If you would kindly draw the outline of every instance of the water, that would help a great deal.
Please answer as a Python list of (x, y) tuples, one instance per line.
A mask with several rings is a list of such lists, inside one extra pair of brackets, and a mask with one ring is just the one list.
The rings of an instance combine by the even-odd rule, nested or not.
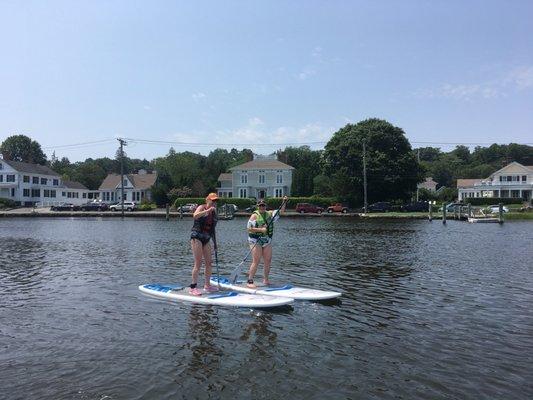
[[(145, 297), (136, 286), (154, 281), (189, 283), (192, 255), (187, 241), (192, 220), (174, 221), (131, 219), (4, 219), (0, 220), (0, 399), (166, 399), (192, 398), (207, 399), (262, 398), (413, 399), (527, 399), (533, 397), (533, 273), (533, 224), (527, 221), (485, 225), (451, 221), (444, 227), (439, 221), (365, 221), (341, 218), (313, 218), (281, 219), (276, 227), (272, 279), (320, 288), (335, 287), (345, 292), (341, 302), (326, 303), (298, 302), (292, 307), (276, 311), (220, 308), (169, 302)], [(218, 234), (220, 269), (228, 274), (245, 255), (244, 219), (220, 222)]]

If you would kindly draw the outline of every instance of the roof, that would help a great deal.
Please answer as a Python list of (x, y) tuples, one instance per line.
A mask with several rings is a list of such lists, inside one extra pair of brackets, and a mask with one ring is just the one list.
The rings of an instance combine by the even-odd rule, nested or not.
[(496, 175), (502, 173), (523, 173), (525, 169), (530, 171), (533, 169), (529, 166), (525, 166), (517, 162), (513, 161), (490, 175), (489, 178), (493, 178)]
[(232, 179), (232, 174), (230, 173), (221, 173), (218, 178), (217, 180), (220, 181), (231, 181)]
[(60, 175), (48, 167), (43, 165), (30, 163), (21, 162), (2, 159), (2, 161), (9, 165), (14, 169), (19, 172), (26, 173), (38, 174), (45, 175), (58, 176)]
[(263, 159), (258, 160), (253, 160), (236, 166), (229, 169), (230, 171), (237, 170), (244, 170), (263, 169), (286, 170), (291, 170), (295, 168), (277, 160)]
[[(156, 172), (151, 174), (125, 174), (124, 176), (131, 182), (135, 189), (149, 189), (155, 184), (157, 177)], [(98, 190), (114, 190), (120, 183), (121, 179), (119, 174), (109, 174), (104, 180), (100, 186)]]
[(75, 181), (63, 181), (63, 186), (69, 189), (80, 189), (87, 190), (89, 189), (79, 182)]
[(474, 186), (474, 184), (481, 183), (483, 179), (457, 179), (457, 188), (465, 188)]

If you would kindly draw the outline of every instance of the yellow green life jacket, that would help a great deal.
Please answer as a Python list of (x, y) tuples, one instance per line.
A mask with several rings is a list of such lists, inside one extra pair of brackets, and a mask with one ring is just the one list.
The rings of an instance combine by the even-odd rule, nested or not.
[(262, 237), (267, 237), (272, 238), (273, 234), (272, 212), (267, 211), (262, 214), (257, 210), (253, 212), (256, 216), (256, 228), (260, 228), (268, 224), (267, 233), (263, 233), (257, 232), (249, 233), (249, 237), (254, 239), (258, 239)]

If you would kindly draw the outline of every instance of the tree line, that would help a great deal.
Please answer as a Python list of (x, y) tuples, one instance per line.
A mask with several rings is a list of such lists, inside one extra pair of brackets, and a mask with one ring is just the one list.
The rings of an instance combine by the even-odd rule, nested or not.
[[(413, 198), (418, 183), (430, 176), (440, 185), (451, 189), (446, 192), (449, 197), (455, 196), (455, 186), (457, 178), (485, 178), (495, 171), (513, 161), (526, 165), (533, 165), (533, 146), (514, 144), (502, 145), (494, 144), (488, 147), (475, 147), (473, 151), (463, 145), (458, 145), (453, 151), (445, 152), (436, 147), (412, 148), (402, 129), (380, 119), (368, 119), (355, 124), (348, 124), (335, 132), (323, 150), (312, 150), (309, 146), (287, 147), (276, 152), (278, 160), (294, 167), (291, 195), (300, 197), (319, 196), (334, 197), (355, 207), (363, 203), (363, 168), (366, 163), (368, 196), (369, 203), (377, 201), (407, 201)], [(157, 171), (158, 179), (153, 191), (155, 201), (159, 204), (172, 202), (179, 197), (204, 196), (207, 192), (216, 190), (218, 176), (232, 167), (253, 160), (253, 153), (250, 149), (236, 150), (215, 149), (206, 156), (188, 151), (177, 153), (172, 147), (167, 154), (149, 161), (124, 157), (124, 173), (132, 173), (141, 169)], [(58, 159), (54, 156), (48, 160), (37, 142), (24, 135), (14, 135), (6, 139), (0, 146), (0, 151), (5, 159), (46, 164), (65, 179), (79, 181), (90, 189), (97, 189), (108, 173), (120, 173), (120, 159), (118, 151), (114, 158), (89, 158), (82, 162), (71, 163), (66, 157)]]

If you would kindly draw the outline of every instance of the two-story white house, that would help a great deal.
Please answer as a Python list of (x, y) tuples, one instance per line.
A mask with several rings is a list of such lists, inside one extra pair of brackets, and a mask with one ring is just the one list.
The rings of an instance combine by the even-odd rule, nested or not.
[[(140, 170), (137, 174), (124, 174), (124, 201), (132, 201), (139, 202), (146, 198), (147, 202), (152, 200), (152, 194), (151, 189), (157, 180), (157, 176), (156, 172), (150, 173), (144, 170)], [(102, 183), (99, 188), (100, 195), (100, 199), (106, 203), (121, 202), (121, 175), (117, 174), (109, 174)]]
[(18, 204), (27, 206), (34, 205), (38, 203), (45, 205), (52, 205), (61, 202), (67, 202), (78, 205), (85, 203), (89, 190), (79, 182), (63, 181), (58, 173), (43, 165), (15, 161), (0, 159), (0, 197), (12, 200)]
[(533, 166), (525, 166), (517, 162), (513, 162), (495, 172), (485, 179), (457, 179), (458, 197), (459, 201), (470, 197), (487, 197), (510, 198), (522, 199), (526, 201), (531, 201), (533, 196)]
[(281, 162), (274, 158), (267, 157), (255, 156), (254, 160), (231, 168), (229, 173), (224, 173), (220, 175), (218, 179), (219, 185), (217, 192), (220, 197), (234, 197), (243, 198), (254, 197), (258, 199), (269, 197), (277, 197), (290, 196), (292, 181), (293, 167)]

